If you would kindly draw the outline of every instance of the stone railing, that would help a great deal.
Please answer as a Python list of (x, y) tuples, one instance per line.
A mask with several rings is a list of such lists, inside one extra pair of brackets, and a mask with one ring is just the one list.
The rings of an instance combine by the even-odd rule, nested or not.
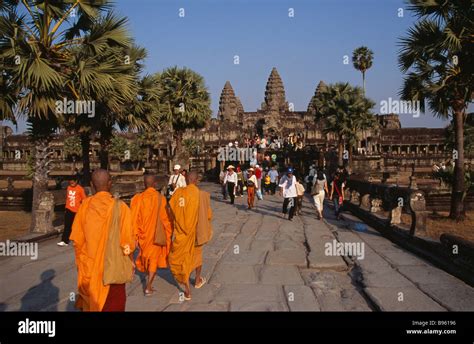
[(393, 185), (371, 183), (367, 181), (348, 180), (345, 190), (345, 197), (346, 203), (350, 206), (359, 208), (368, 213), (378, 213), (383, 210), (388, 211), (390, 216), (386, 219), (388, 225), (393, 226), (401, 225), (401, 220), (402, 212), (411, 215), (410, 235), (414, 236), (417, 231), (425, 231), (427, 215), (425, 196), (423, 191), (416, 189), (416, 186), (411, 187), (400, 187)]

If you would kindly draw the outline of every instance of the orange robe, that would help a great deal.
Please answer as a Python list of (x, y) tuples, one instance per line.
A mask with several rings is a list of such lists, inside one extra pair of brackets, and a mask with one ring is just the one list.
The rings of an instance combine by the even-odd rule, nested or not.
[(195, 246), (196, 236), (196, 229), (198, 220), (199, 200), (199, 190), (196, 185), (192, 184), (185, 187), (177, 189), (170, 200), (170, 208), (173, 216), (174, 230), (174, 239), (171, 246), (171, 250), (169, 256), (169, 262), (171, 271), (176, 281), (183, 284), (188, 283), (190, 274), (193, 270), (202, 264), (202, 246)]
[[(77, 213), (74, 221), (70, 238), (74, 243), (76, 262), (78, 273), (78, 288), (79, 296), (76, 302), (76, 307), (85, 311), (101, 311), (106, 301), (109, 290), (109, 285), (103, 285), (104, 258), (112, 216), (114, 199), (109, 192), (99, 192), (83, 201)], [(125, 255), (127, 251), (133, 253), (135, 247), (131, 222), (131, 211), (125, 203), (121, 202), (121, 230), (120, 243)]]
[[(166, 208), (167, 203), (166, 198), (159, 193), (154, 188), (150, 187), (143, 192), (134, 196), (131, 201), (132, 221), (133, 231), (137, 240), (140, 251), (136, 261), (136, 266), (139, 271), (144, 272), (156, 272), (157, 268), (164, 268), (168, 267), (167, 260), (171, 245), (172, 228)], [(166, 233), (166, 246), (159, 246), (154, 244), (155, 233), (158, 215)], [(159, 199), (161, 204), (158, 210)]]

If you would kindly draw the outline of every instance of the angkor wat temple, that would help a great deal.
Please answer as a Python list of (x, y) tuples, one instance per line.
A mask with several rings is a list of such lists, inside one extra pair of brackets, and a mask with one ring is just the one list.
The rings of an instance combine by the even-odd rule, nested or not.
[[(323, 133), (324, 122), (314, 122), (315, 111), (311, 98), (306, 111), (293, 111), (292, 106), (286, 100), (284, 84), (277, 70), (273, 67), (266, 85), (264, 99), (260, 108), (254, 112), (246, 112), (239, 98), (235, 93), (229, 80), (225, 84), (220, 97), (217, 118), (212, 118), (203, 129), (186, 133), (185, 138), (194, 138), (203, 145), (198, 155), (191, 158), (191, 165), (204, 171), (214, 169), (220, 165), (217, 159), (218, 149), (237, 140), (242, 148), (244, 139), (263, 135), (284, 138), (298, 135), (304, 147), (297, 155), (306, 167), (312, 163), (325, 164), (337, 147), (337, 143), (333, 135)], [(420, 175), (429, 175), (433, 164), (442, 162), (449, 163), (452, 153), (447, 149), (445, 129), (421, 128), (402, 128), (397, 114), (377, 115), (380, 125), (380, 130), (361, 132), (357, 146), (352, 148), (353, 171), (367, 174), (400, 173), (411, 174), (413, 169)], [(0, 170), (9, 170), (20, 171), (26, 169), (27, 158), (31, 154), (32, 146), (25, 135), (14, 135), (4, 126), (1, 137), (2, 154), (0, 161)], [(149, 150), (150, 154), (144, 167), (154, 169), (161, 173), (166, 173), (169, 169), (170, 163), (168, 158), (174, 146), (167, 133), (163, 133), (159, 142)], [(70, 171), (72, 162), (64, 156), (62, 144), (65, 134), (60, 134), (52, 143), (51, 147), (54, 152), (54, 160), (53, 169)], [(91, 144), (91, 168), (99, 166), (98, 152), (100, 147), (96, 141)], [(128, 140), (134, 140), (135, 133), (123, 133)], [(473, 164), (474, 157), (467, 155), (466, 162)], [(322, 80), (315, 89), (315, 95), (324, 84)], [(116, 163), (112, 168), (119, 168)]]

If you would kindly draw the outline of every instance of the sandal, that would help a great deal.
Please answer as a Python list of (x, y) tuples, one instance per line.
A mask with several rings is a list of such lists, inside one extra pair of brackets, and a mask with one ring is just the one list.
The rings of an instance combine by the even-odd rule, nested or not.
[(154, 290), (151, 290), (145, 289), (144, 293), (146, 297), (150, 296), (154, 294)]
[(201, 278), (201, 282), (199, 284), (195, 284), (195, 288), (198, 289), (202, 287), (206, 282), (206, 278), (202, 277)]

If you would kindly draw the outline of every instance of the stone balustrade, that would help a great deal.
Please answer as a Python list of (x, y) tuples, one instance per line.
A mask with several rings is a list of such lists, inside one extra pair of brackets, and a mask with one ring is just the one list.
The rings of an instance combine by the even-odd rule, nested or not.
[(410, 235), (414, 236), (416, 231), (425, 231), (427, 215), (425, 196), (423, 191), (414, 188), (383, 184), (357, 180), (348, 180), (345, 190), (345, 195), (346, 203), (359, 208), (369, 214), (379, 213), (381, 210), (389, 211), (389, 216), (386, 223), (390, 226), (396, 226), (400, 224), (402, 213), (411, 215)]

